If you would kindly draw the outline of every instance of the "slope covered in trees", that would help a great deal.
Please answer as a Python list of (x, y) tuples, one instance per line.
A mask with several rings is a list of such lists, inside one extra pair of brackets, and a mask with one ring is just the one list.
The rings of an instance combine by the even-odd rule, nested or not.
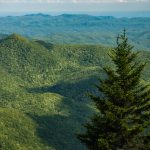
[[(41, 41), (32, 41), (16, 34), (14, 34), (0, 40), (0, 108), (0, 118), (1, 122), (0, 127), (2, 129), (0, 132), (0, 146), (3, 149), (9, 149), (16, 150), (16, 148), (33, 149), (35, 148), (40, 150), (44, 149), (71, 150), (75, 149), (82, 150), (86, 148), (76, 139), (75, 134), (81, 130), (82, 130), (81, 124), (87, 121), (88, 116), (90, 116), (94, 109), (87, 98), (85, 98), (86, 91), (92, 91), (93, 87), (93, 84), (98, 76), (103, 74), (101, 67), (107, 63), (113, 66), (110, 62), (108, 55), (110, 48), (101, 46), (79, 45), (54, 45)], [(150, 53), (146, 52), (142, 52), (140, 58), (147, 61), (148, 65), (144, 73), (142, 82), (148, 82), (149, 75)]]

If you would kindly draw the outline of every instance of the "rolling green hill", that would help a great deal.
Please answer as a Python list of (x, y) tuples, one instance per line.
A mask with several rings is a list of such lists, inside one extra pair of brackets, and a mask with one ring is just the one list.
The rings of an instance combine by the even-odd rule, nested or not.
[[(93, 106), (86, 96), (86, 92), (91, 91), (96, 92), (93, 87), (97, 77), (102, 76), (104, 77), (101, 67), (104, 65), (112, 65), (107, 54), (111, 50), (109, 48), (101, 46), (79, 45), (55, 45), (41, 41), (31, 41), (17, 34), (13, 34), (0, 40), (0, 116), (0, 149), (5, 150), (44, 150), (83, 150), (86, 148), (75, 138), (75, 133), (76, 133), (82, 130), (81, 124), (86, 121), (88, 117), (94, 110)], [(148, 81), (150, 73), (150, 58), (150, 53), (146, 52), (142, 52), (140, 55), (140, 59), (145, 60), (148, 64), (143, 76), (143, 82)]]

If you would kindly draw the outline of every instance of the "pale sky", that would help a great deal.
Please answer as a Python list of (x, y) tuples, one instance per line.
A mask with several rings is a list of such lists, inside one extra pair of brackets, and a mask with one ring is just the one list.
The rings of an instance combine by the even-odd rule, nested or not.
[(41, 12), (56, 11), (150, 11), (150, 0), (0, 0), (0, 11), (3, 12), (8, 12), (6, 11), (13, 12), (17, 12), (24, 11), (22, 12), (35, 11)]

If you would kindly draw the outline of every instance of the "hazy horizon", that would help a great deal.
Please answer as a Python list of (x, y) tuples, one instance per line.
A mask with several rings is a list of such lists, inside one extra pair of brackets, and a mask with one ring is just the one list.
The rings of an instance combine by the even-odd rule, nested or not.
[(150, 0), (0, 0), (0, 16), (9, 16), (22, 15), (36, 13), (44, 13), (52, 15), (58, 15), (66, 13), (67, 14), (84, 14), (95, 15), (104, 16), (125, 17), (150, 17)]
[(49, 12), (35, 11), (31, 11), (27, 12), (25, 11), (23, 12), (0, 12), (0, 16), (2, 17), (13, 16), (20, 16), (34, 14), (45, 14), (49, 15), (54, 16), (65, 14), (72, 14), (77, 15), (81, 14), (86, 15), (101, 16), (111, 16), (119, 18), (122, 17), (130, 17), (128, 18), (137, 17), (150, 17), (150, 11), (134, 11), (136, 12), (127, 11), (129, 12), (125, 11), (98, 11), (100, 12), (96, 11), (90, 11), (92, 12), (84, 11), (63, 11), (59, 12), (59, 11), (54, 12), (53, 10), (53, 12)]
[(70, 12), (75, 12), (84, 11), (88, 12), (95, 11), (134, 11), (132, 12), (141, 11), (150, 11), (150, 0), (0, 0), (0, 12), (44, 12), (63, 12), (61, 11)]

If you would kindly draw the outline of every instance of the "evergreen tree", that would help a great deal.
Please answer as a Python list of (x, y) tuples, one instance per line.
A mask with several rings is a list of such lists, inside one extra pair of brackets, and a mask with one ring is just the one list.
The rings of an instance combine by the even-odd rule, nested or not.
[(82, 134), (78, 134), (77, 137), (91, 150), (107, 150), (130, 149), (134, 149), (139, 142), (144, 143), (144, 145), (148, 143), (147, 137), (149, 138), (145, 132), (145, 131), (150, 125), (150, 90), (149, 86), (145, 86), (140, 83), (140, 79), (141, 73), (145, 65), (137, 62), (136, 58), (138, 53), (131, 52), (134, 47), (128, 44), (128, 39), (126, 35), (126, 31), (124, 29), (124, 33), (118, 36), (117, 41), (117, 46), (112, 51), (110, 56), (115, 66), (113, 70), (111, 67), (105, 67), (103, 68), (106, 74), (106, 79), (103, 80), (99, 79), (100, 83), (96, 86), (101, 96), (90, 94), (90, 97), (95, 104), (98, 111), (92, 118), (90, 122), (85, 125), (86, 133)]

